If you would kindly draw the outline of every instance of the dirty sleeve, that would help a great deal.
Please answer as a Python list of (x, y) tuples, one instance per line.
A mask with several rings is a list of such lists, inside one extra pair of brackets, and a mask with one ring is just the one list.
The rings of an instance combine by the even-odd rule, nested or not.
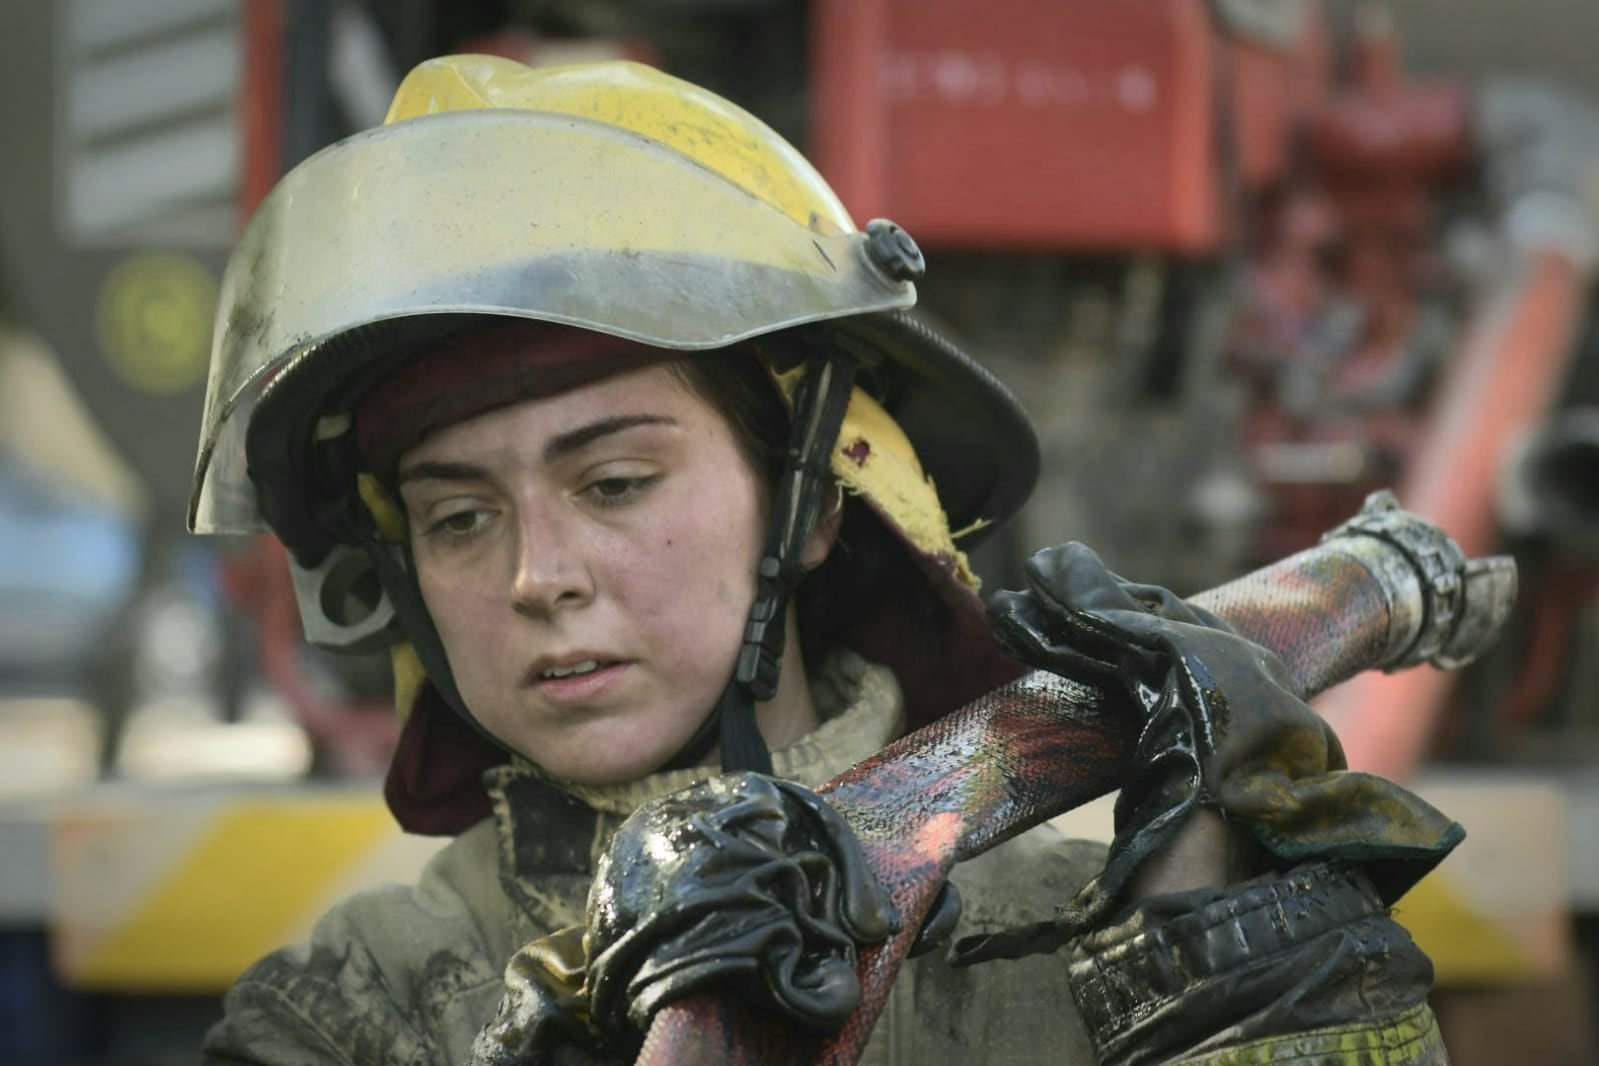
[(1430, 961), (1392, 917), (1368, 878), (1354, 865), (1327, 861), (1223, 889), (1207, 889), (1142, 900), (1125, 910), (1114, 923), (1074, 940), (1068, 951), (1071, 989), (1102, 1063), (1111, 1066), (1182, 1063), (1192, 1066), (1245, 1066), (1288, 1061), (1350, 1066), (1377, 1061), (1404, 1066), (1443, 1066), (1448, 1059), (1426, 998), (1434, 977)]

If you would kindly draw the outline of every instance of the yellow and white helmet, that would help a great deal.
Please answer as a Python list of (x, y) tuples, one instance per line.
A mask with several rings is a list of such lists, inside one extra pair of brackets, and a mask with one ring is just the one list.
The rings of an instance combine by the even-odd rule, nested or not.
[[(381, 609), (355, 622), (332, 616), (330, 584), (347, 593), (357, 578), (332, 576), (341, 553), (360, 548), (336, 515), (358, 501), (387, 540), (404, 539), (371, 474), (328, 459), (351, 434), (351, 414), (361, 395), (411, 357), (484, 318), (537, 320), (687, 354), (791, 336), (849, 359), (855, 384), (830, 452), (832, 475), (891, 531), (951, 617), (893, 620), (860, 651), (886, 659), (902, 674), (912, 725), (954, 709), (1006, 673), (991, 654), (963, 550), (1019, 508), (1037, 479), (1038, 441), (1015, 401), (983, 368), (909, 314), (922, 257), (906, 233), (883, 221), (859, 230), (817, 171), (758, 119), (711, 93), (645, 66), (616, 62), (534, 70), (494, 56), (451, 56), (422, 64), (401, 83), (384, 125), (337, 142), (299, 165), (278, 183), (243, 233), (224, 276), (188, 523), (195, 533), (236, 533), (272, 528), (294, 555), (307, 634), (329, 645), (366, 646), (394, 639), (401, 712), (422, 708), (429, 682), (449, 688), (436, 659), (423, 676), (410, 646)], [(893, 629), (908, 624), (939, 634), (940, 653), (897, 664)], [(406, 734), (439, 733), (441, 723), (411, 714)], [(401, 760), (415, 773), (426, 761), (402, 744)], [(412, 816), (416, 828), (449, 827)], [(975, 660), (951, 642), (973, 643)], [(378, 573), (391, 597), (395, 579)], [(803, 372), (782, 378), (791, 391)]]

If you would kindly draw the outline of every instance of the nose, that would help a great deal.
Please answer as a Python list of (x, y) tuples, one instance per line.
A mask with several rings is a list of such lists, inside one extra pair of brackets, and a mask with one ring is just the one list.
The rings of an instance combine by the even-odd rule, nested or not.
[(582, 549), (582, 540), (566, 528), (557, 509), (524, 512), (520, 523), (516, 567), (511, 589), (513, 607), (518, 613), (535, 618), (548, 618), (560, 611), (582, 606), (593, 599), (596, 588), (592, 573)]

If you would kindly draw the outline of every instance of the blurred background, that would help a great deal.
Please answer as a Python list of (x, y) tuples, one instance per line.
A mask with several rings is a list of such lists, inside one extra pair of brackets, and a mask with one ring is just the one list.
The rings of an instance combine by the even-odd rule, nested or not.
[[(487, 51), (542, 65), (621, 56), (657, 65), (739, 101), (808, 152), (858, 219), (889, 216), (913, 233), (930, 259), (921, 302), (1014, 387), (1041, 428), (1048, 471), (1035, 501), (1010, 534), (977, 561), (991, 585), (1006, 583), (1031, 548), (1073, 537), (1093, 544), (1119, 572), (1192, 593), (1310, 544), (1380, 486), (1448, 529), (1470, 554), (1514, 553), (1523, 591), (1505, 640), (1466, 672), (1363, 676), (1323, 698), (1355, 766), (1404, 779), (1467, 826), (1471, 838), (1399, 911), (1438, 964), (1437, 1007), (1455, 1063), (1599, 1063), (1599, 584), (1599, 330), (1591, 299), (1599, 236), (1599, 8), (1592, 0), (298, 0), (6, 0), (0, 12), (0, 401), (0, 1062), (98, 1065), (190, 1062), (230, 980), (350, 890), (413, 876), (439, 843), (398, 833), (375, 787), (396, 734), (382, 660), (329, 658), (302, 645), (284, 558), (272, 542), (194, 540), (182, 532), (218, 281), (231, 238), (278, 175), (325, 144), (379, 121), (403, 71), (444, 51)], [(1073, 833), (1108, 835), (1109, 813), (1100, 804), (1062, 820)]]

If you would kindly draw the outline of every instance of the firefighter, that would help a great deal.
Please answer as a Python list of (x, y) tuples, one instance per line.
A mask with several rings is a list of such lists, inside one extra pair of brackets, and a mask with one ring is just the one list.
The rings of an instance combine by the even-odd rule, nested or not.
[[(908, 235), (883, 222), (859, 231), (814, 169), (768, 128), (724, 99), (626, 62), (532, 71), (501, 59), (459, 55), (422, 64), (399, 87), (385, 125), (329, 147), (285, 176), (243, 234), (226, 273), (189, 524), (200, 533), (269, 528), (288, 546), (308, 637), (336, 649), (390, 648), (403, 731), (384, 794), (406, 831), (454, 836), (414, 885), (379, 888), (344, 901), (321, 920), (310, 943), (273, 953), (237, 981), (205, 1049), (208, 1064), (627, 1062), (654, 1007), (692, 989), (681, 947), (650, 937), (664, 899), (722, 921), (729, 886), (692, 862), (590, 895), (597, 867), (617, 878), (617, 848), (740, 842), (761, 861), (786, 862), (801, 837), (831, 871), (830, 958), (782, 961), (757, 984), (770, 1008), (822, 1025), (853, 1005), (852, 950), (886, 936), (896, 920), (846, 827), (808, 789), (1032, 666), (1095, 676), (1147, 722), (1110, 851), (1036, 829), (958, 868), (924, 942), (935, 944), (958, 915), (959, 950), (923, 954), (904, 968), (863, 1062), (1268, 1062), (1290, 1041), (1303, 1061), (1445, 1061), (1426, 999), (1431, 968), (1385, 908), (1457, 841), (1460, 829), (1393, 785), (1341, 773), (1336, 740), (1290, 691), (1274, 658), (1162, 590), (1122, 583), (1079, 544), (1042, 551), (1029, 566), (1031, 588), (998, 598), (989, 622), (963, 552), (1022, 504), (1036, 478), (1037, 441), (1014, 400), (981, 367), (907, 313), (923, 263)], [(744, 948), (720, 946), (694, 965), (750, 974)]]

